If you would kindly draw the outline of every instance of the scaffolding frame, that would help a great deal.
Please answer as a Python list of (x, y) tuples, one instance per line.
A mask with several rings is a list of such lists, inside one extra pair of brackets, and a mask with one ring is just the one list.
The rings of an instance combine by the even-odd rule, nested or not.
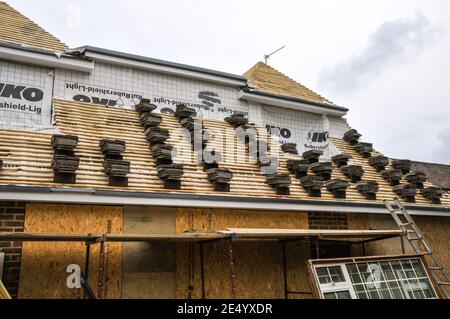
[[(151, 234), (147, 235), (137, 234), (81, 234), (29, 233), (0, 233), (0, 241), (43, 242), (84, 242), (86, 246), (84, 270), (81, 275), (81, 281), (86, 299), (101, 299), (106, 298), (106, 243), (145, 242), (165, 242), (190, 243), (192, 249), (189, 254), (195, 254), (195, 246), (199, 247), (200, 254), (201, 299), (207, 299), (205, 285), (205, 255), (204, 250), (205, 246), (220, 242), (228, 242), (228, 253), (231, 278), (231, 293), (232, 299), (237, 299), (237, 276), (235, 266), (235, 250), (234, 243), (241, 241), (252, 242), (262, 242), (266, 241), (277, 242), (281, 244), (283, 264), (284, 295), (287, 300), (290, 295), (313, 295), (313, 292), (289, 291), (286, 247), (288, 243), (309, 242), (315, 245), (317, 259), (320, 259), (320, 249), (321, 243), (326, 242), (342, 243), (359, 246), (364, 256), (366, 256), (366, 244), (398, 237), (401, 241), (403, 232), (398, 230), (366, 231), (328, 230), (292, 230), (270, 229), (229, 229), (224, 231), (196, 232), (189, 232), (177, 235), (165, 234)], [(97, 284), (98, 290), (96, 297), (89, 282), (89, 269), (92, 245), (100, 245), (99, 276)], [(195, 288), (191, 277), (188, 289), (188, 298), (192, 298)], [(191, 266), (190, 271), (195, 271)]]

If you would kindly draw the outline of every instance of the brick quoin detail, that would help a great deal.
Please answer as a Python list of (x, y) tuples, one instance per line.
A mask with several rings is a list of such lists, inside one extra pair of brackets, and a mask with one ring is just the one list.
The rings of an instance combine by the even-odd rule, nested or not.
[[(19, 281), (22, 250), (22, 242), (0, 242), (0, 252), (5, 253), (5, 261), (2, 280), (6, 288), (13, 298), (17, 298), (18, 294)], [(0, 232), (24, 232), (24, 226), (26, 203), (16, 202), (0, 202)]]

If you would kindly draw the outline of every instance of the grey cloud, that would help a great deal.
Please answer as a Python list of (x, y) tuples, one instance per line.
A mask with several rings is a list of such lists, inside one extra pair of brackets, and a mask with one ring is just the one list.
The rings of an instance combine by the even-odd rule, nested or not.
[(450, 163), (450, 126), (440, 132), (437, 137), (437, 145), (435, 148), (433, 156), (434, 160), (441, 163)]
[(363, 86), (378, 76), (389, 67), (403, 63), (416, 56), (437, 40), (442, 31), (439, 28), (430, 26), (428, 19), (421, 12), (417, 12), (413, 18), (409, 19), (401, 19), (384, 23), (370, 36), (367, 47), (361, 52), (353, 55), (345, 61), (337, 64), (332, 68), (324, 70), (320, 76), (320, 86), (324, 89), (329, 90), (337, 94), (345, 94), (350, 92)]

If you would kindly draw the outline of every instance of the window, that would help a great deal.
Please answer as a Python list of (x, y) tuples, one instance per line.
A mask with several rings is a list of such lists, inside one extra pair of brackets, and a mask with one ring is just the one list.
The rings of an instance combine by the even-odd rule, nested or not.
[(420, 257), (415, 258), (395, 259), (380, 259), (362, 260), (355, 259), (348, 262), (342, 262), (337, 264), (327, 263), (320, 261), (313, 262), (313, 272), (323, 298), (328, 299), (437, 299), (436, 293), (426, 270), (424, 263)]

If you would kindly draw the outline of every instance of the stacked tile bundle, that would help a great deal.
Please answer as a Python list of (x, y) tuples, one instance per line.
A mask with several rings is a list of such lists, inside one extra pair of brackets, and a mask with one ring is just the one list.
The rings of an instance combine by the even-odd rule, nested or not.
[(324, 184), (323, 178), (319, 176), (307, 176), (300, 179), (300, 183), (308, 192), (310, 197), (321, 197), (321, 190)]
[[(184, 173), (183, 166), (178, 164), (174, 164), (172, 155), (174, 150), (174, 148), (166, 143), (170, 135), (168, 130), (160, 127), (162, 121), (162, 117), (152, 113), (158, 107), (152, 104), (151, 104), (149, 99), (142, 99), (140, 103), (136, 107), (136, 111), (140, 113), (140, 120), (145, 129), (145, 134), (154, 158), (155, 158), (157, 167), (158, 177), (163, 181), (165, 189), (181, 189), (181, 178)], [(186, 113), (182, 113), (180, 116), (185, 117)]]
[(405, 175), (405, 179), (406, 179), (408, 183), (413, 184), (416, 188), (417, 189), (422, 189), (424, 188), (424, 184), (427, 180), (426, 174), (422, 172), (416, 171), (415, 172), (411, 172)]
[(217, 168), (213, 168), (206, 171), (209, 182), (213, 184), (214, 188), (215, 191), (222, 192), (230, 192), (230, 183), (234, 176), (232, 175), (234, 175), (229, 169)]
[(347, 154), (340, 154), (333, 157), (332, 158), (332, 162), (335, 163), (338, 168), (342, 168), (343, 166), (347, 166), (349, 161), (354, 158), (351, 155)]
[(364, 175), (364, 171), (362, 167), (363, 166), (355, 165), (349, 165), (341, 167), (342, 174), (343, 173), (347, 178), (351, 179), (352, 184), (353, 183), (356, 183), (360, 181)]
[(415, 185), (411, 184), (405, 184), (403, 185), (399, 185), (394, 187), (394, 192), (400, 197), (407, 202), (414, 203), (415, 203), (415, 198), (417, 194), (417, 190)]
[(244, 127), (249, 123), (249, 121), (245, 116), (244, 114), (233, 114), (232, 116), (225, 118), (225, 122), (229, 123), (230, 124), (235, 128)]
[(385, 170), (385, 169), (389, 164), (389, 160), (387, 157), (383, 156), (376, 156), (369, 158), (369, 164), (377, 170), (377, 172), (381, 172)]
[(370, 158), (372, 154), (373, 150), (374, 152), (373, 145), (370, 143), (368, 143), (360, 142), (353, 147), (355, 151), (365, 158)]
[(351, 145), (357, 145), (359, 142), (359, 140), (362, 136), (363, 135), (359, 134), (357, 130), (353, 129), (344, 134), (344, 138), (343, 139)]
[(299, 179), (308, 175), (309, 167), (309, 161), (304, 159), (294, 160), (295, 159), (291, 159), (287, 161), (287, 167), (290, 172), (296, 175), (296, 179)]
[(76, 156), (74, 150), (78, 143), (78, 137), (74, 136), (64, 135), (53, 135), (52, 138), (51, 143), (54, 150), (54, 155), (52, 163), (52, 168), (54, 172), (54, 182), (64, 184), (76, 184), (76, 173), (75, 173), (79, 166), (80, 162), (80, 158)]
[(184, 170), (183, 165), (179, 164), (170, 164), (166, 165), (158, 165), (157, 168), (158, 176), (164, 183), (164, 187), (168, 189), (181, 189), (181, 179), (184, 173), (183, 168)]
[(375, 200), (377, 199), (377, 195), (376, 195), (379, 190), (379, 184), (375, 181), (364, 180), (359, 182), (358, 182), (356, 187), (358, 191), (366, 197), (366, 199), (371, 200)]
[(285, 174), (275, 173), (277, 174), (272, 174), (267, 176), (267, 184), (271, 185), (276, 191), (277, 195), (290, 195), (291, 178), (290, 178), (289, 174)]
[(297, 148), (297, 144), (291, 143), (286, 143), (288, 144), (283, 144), (281, 147), (283, 152), (287, 154), (297, 155), (299, 154)]
[(359, 141), (362, 135), (357, 132), (356, 130), (352, 129), (344, 134), (344, 138), (343, 139), (351, 145), (352, 145), (355, 151), (365, 158), (370, 158), (373, 151), (373, 145), (369, 143), (364, 143)]
[(330, 162), (318, 162), (310, 165), (310, 168), (313, 173), (323, 178), (324, 181), (328, 181), (331, 179), (332, 169), (333, 171), (332, 163)]
[(349, 184), (347, 181), (339, 179), (335, 179), (325, 182), (325, 186), (329, 192), (333, 193), (334, 197), (340, 199), (345, 199), (346, 197), (346, 193), (349, 186)]
[(392, 161), (392, 166), (394, 169), (398, 169), (401, 170), (402, 174), (404, 175), (408, 174), (411, 170), (411, 161), (407, 160), (396, 160)]
[(302, 156), (303, 158), (304, 159), (309, 161), (309, 164), (313, 164), (319, 162), (320, 157), (324, 154), (324, 152), (319, 150), (312, 150), (304, 152)]
[(401, 178), (402, 180), (403, 175), (401, 170), (397, 169), (389, 169), (391, 170), (386, 170), (381, 173), (383, 178), (388, 182), (389, 182), (391, 186), (398, 186), (400, 183)]
[(100, 141), (100, 147), (105, 157), (104, 162), (104, 166), (105, 172), (109, 177), (109, 186), (124, 187), (128, 187), (128, 180), (127, 176), (130, 171), (130, 161), (123, 161), (123, 154), (126, 149), (126, 142), (118, 140), (104, 139)]
[(145, 131), (147, 139), (150, 144), (151, 148), (152, 147), (156, 145), (165, 145), (165, 144), (168, 139), (170, 135), (168, 130), (158, 127), (152, 127)]
[(442, 196), (446, 193), (443, 190), (437, 187), (431, 186), (433, 187), (428, 187), (421, 190), (421, 192), (422, 196), (430, 200), (431, 200), (432, 204), (441, 204), (441, 200)]

